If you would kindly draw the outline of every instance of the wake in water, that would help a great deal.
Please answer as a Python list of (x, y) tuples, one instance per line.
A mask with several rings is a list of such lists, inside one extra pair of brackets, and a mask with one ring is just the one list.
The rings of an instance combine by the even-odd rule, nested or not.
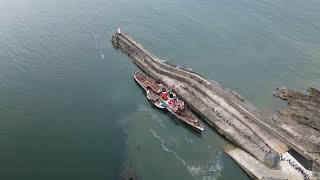
[(103, 55), (100, 49), (100, 54), (103, 61), (104, 58), (104, 53)]
[(145, 107), (147, 106), (140, 105), (138, 109), (138, 111), (143, 111), (148, 113), (152, 118), (152, 120), (154, 120), (158, 123), (163, 127), (166, 128), (166, 127), (163, 123), (162, 119), (154, 113), (152, 112), (151, 108)]
[(98, 46), (97, 36), (95, 35), (94, 34), (95, 44), (96, 50), (99, 51), (102, 61), (104, 59), (104, 55), (101, 50), (101, 48), (98, 48), (101, 46)]
[(194, 139), (186, 137), (184, 137), (185, 141), (189, 144), (194, 144)]
[(155, 137), (161, 142), (162, 149), (166, 151), (167, 152), (172, 153), (177, 159), (181, 161), (184, 166), (188, 167), (186, 163), (183, 159), (179, 157), (177, 153), (167, 148), (164, 144), (165, 144), (164, 140), (159, 137), (153, 129), (150, 129), (150, 131), (153, 135)]
[(223, 169), (223, 162), (221, 161), (222, 151), (220, 151), (216, 154), (213, 154), (213, 157), (209, 160), (209, 164), (206, 166), (199, 166), (201, 165), (195, 166), (189, 166), (189, 170), (193, 176), (194, 177), (198, 179), (207, 180), (214, 180), (221, 176), (221, 172)]
[(221, 161), (222, 151), (220, 151), (217, 153), (213, 154), (213, 157), (209, 160), (209, 164), (207, 166), (203, 166), (199, 165), (198, 166), (192, 165), (188, 165), (185, 160), (180, 157), (179, 156), (175, 151), (171, 150), (165, 146), (165, 141), (159, 136), (156, 133), (153, 129), (150, 129), (150, 131), (154, 137), (158, 139), (161, 143), (162, 149), (165, 151), (170, 153), (174, 155), (176, 159), (180, 161), (188, 170), (193, 177), (197, 179), (206, 180), (214, 180), (221, 176), (221, 172), (223, 169), (223, 162)]

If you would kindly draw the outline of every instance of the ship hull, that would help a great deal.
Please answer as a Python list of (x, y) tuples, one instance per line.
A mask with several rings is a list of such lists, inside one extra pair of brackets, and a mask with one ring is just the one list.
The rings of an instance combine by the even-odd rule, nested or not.
[(201, 132), (205, 129), (203, 127), (195, 126), (190, 123), (186, 120), (184, 119), (186, 118), (182, 117), (178, 114), (172, 111), (168, 108), (167, 109), (168, 111), (181, 121), (188, 125), (190, 127), (191, 127), (196, 130), (200, 132)]
[(186, 121), (183, 121), (181, 117), (177, 114), (173, 112), (171, 112), (175, 117), (182, 121), (186, 124), (189, 126), (187, 127), (190, 127), (200, 132), (201, 132), (205, 129), (204, 128), (196, 127), (192, 125)]
[[(137, 78), (138, 77), (134, 75), (136, 74), (133, 75), (135, 82), (136, 80), (136, 84), (137, 82), (141, 87), (142, 88), (145, 90), (148, 101), (154, 106), (160, 109), (165, 109), (165, 107), (163, 107), (157, 104), (156, 101), (152, 100), (148, 95), (148, 90), (146, 86)], [(160, 96), (159, 97), (160, 99)]]
[[(183, 109), (187, 115), (185, 116), (182, 115), (177, 113), (170, 108), (168, 104), (163, 101), (164, 100), (160, 101), (161, 97), (160, 98), (159, 88), (162, 89), (162, 85), (161, 88), (156, 85), (159, 85), (154, 83), (156, 83), (153, 79), (149, 78), (147, 78), (139, 72), (134, 72), (133, 76), (135, 80), (145, 91), (147, 95), (147, 99), (152, 103), (152, 105), (160, 109), (166, 109), (175, 117), (189, 126), (198, 131), (201, 132), (204, 130), (204, 127), (200, 124), (196, 118), (191, 112), (191, 111), (187, 109)], [(161, 103), (167, 104), (165, 105), (167, 106), (162, 106)], [(151, 80), (150, 81), (150, 82), (147, 81)]]

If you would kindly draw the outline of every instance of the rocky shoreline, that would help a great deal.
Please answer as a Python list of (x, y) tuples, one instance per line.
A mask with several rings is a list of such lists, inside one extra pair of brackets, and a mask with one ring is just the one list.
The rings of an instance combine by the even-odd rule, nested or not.
[(278, 97), (288, 102), (288, 107), (279, 110), (280, 115), (290, 120), (296, 121), (305, 125), (318, 131), (320, 131), (320, 91), (315, 88), (308, 88), (307, 91), (308, 93), (306, 94), (293, 90), (285, 88), (278, 88), (273, 92), (274, 96)]
[(320, 178), (320, 127), (320, 92), (317, 88), (307, 88), (307, 93), (304, 93), (286, 88), (277, 88), (273, 93), (274, 96), (278, 97), (287, 102), (288, 106), (284, 108), (278, 110), (277, 118), (279, 121), (278, 125), (289, 134), (294, 137), (294, 142), (304, 148), (302, 156), (307, 154), (312, 155), (313, 165), (313, 176)]
[(273, 93), (273, 95), (282, 99), (286, 101), (288, 105), (287, 107), (278, 110), (278, 118), (281, 119), (282, 124), (279, 124), (282, 128), (295, 137), (295, 139), (299, 144), (303, 144), (307, 151), (311, 153), (320, 153), (320, 91), (315, 88), (308, 88), (306, 94), (293, 90), (286, 88), (277, 88)]

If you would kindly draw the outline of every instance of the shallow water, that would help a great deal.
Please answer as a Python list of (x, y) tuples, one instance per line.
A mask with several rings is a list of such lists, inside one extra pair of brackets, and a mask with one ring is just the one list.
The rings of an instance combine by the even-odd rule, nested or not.
[(111, 37), (118, 27), (155, 54), (170, 63), (190, 68), (237, 92), (255, 105), (260, 110), (266, 113), (270, 113), (280, 106), (279, 100), (272, 97), (272, 89), (281, 86), (302, 90), (309, 85), (320, 89), (320, 10), (320, 2), (315, 0), (305, 1), (292, 0), (276, 1), (237, 1), (233, 0), (213, 1), (180, 0), (170, 1), (95, 0), (91, 1), (81, 0), (58, 1), (38, 0), (1, 0), (0, 6), (0, 179), (116, 179), (124, 166), (128, 164), (134, 167), (138, 175), (143, 179), (248, 179), (246, 174), (223, 152), (223, 146), (227, 143), (217, 132), (206, 125), (202, 136), (195, 132), (168, 114), (151, 107), (142, 90), (131, 77), (132, 72), (137, 69), (126, 55), (119, 50), (114, 49), (110, 43)]

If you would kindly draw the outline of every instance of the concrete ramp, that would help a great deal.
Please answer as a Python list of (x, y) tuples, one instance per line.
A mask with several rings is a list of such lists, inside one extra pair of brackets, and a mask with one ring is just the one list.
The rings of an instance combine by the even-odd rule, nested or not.
[(241, 149), (234, 146), (229, 146), (225, 148), (225, 152), (251, 177), (255, 179), (259, 179), (259, 180), (271, 178), (272, 179), (278, 179), (299, 180), (303, 180), (304, 179), (302, 175), (289, 173), (282, 171), (271, 169), (269, 168), (261, 162), (256, 159)]

